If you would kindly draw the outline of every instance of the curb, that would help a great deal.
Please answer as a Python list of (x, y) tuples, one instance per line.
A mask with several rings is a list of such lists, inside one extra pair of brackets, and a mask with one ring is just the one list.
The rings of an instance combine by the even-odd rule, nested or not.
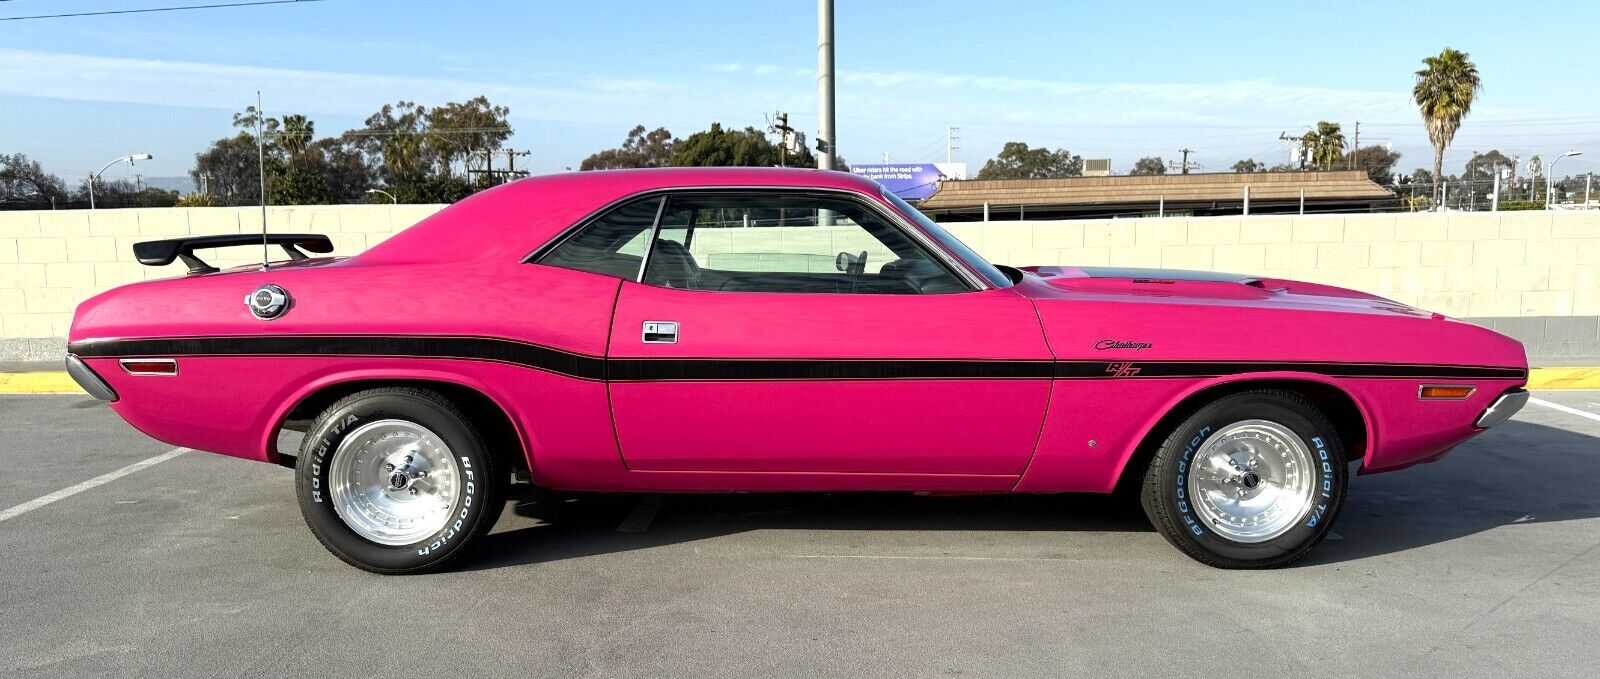
[(0, 373), (0, 394), (80, 394), (84, 393), (65, 371), (44, 371), (38, 372)]
[[(65, 371), (43, 371), (39, 372), (0, 373), (0, 394), (80, 394), (84, 393)], [(1600, 367), (1551, 367), (1553, 368), (1531, 368), (1527, 388), (1539, 390), (1576, 390), (1591, 389), (1600, 390)]]

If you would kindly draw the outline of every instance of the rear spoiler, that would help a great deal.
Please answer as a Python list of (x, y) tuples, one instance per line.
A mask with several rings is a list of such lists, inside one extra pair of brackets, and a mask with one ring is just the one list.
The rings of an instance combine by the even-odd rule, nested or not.
[(230, 234), (226, 235), (200, 236), (134, 243), (133, 248), (134, 257), (142, 264), (153, 266), (165, 266), (180, 258), (188, 266), (190, 274), (212, 273), (220, 270), (195, 257), (195, 249), (264, 244), (276, 244), (281, 246), (292, 260), (303, 260), (309, 257), (302, 249), (315, 253), (323, 254), (333, 252), (333, 245), (327, 236), (318, 234), (272, 234), (266, 235)]

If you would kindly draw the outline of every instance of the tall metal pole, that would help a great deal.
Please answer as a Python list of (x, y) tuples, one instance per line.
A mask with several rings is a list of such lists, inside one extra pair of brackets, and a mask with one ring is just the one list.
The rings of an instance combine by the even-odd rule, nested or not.
[(270, 257), (267, 233), (267, 194), (264, 164), (264, 147), (263, 124), (264, 112), (262, 108), (260, 91), (257, 92), (256, 120), (258, 151), (258, 167), (259, 175), (263, 256), (262, 270), (268, 270)]
[(1491, 212), (1497, 212), (1498, 208), (1500, 188), (1500, 174), (1498, 171), (1494, 174), (1493, 181), (1493, 187), (1491, 195)]
[(835, 112), (834, 25), (832, 0), (818, 0), (818, 59), (819, 115), (820, 123), (817, 160), (819, 169), (834, 170), (837, 141), (835, 137)]

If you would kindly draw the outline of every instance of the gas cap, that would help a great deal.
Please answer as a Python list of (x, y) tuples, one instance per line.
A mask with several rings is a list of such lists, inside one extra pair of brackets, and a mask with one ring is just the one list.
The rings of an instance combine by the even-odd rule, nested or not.
[(254, 316), (262, 320), (270, 320), (281, 316), (287, 309), (290, 303), (290, 298), (287, 292), (277, 285), (265, 284), (246, 296), (245, 302)]

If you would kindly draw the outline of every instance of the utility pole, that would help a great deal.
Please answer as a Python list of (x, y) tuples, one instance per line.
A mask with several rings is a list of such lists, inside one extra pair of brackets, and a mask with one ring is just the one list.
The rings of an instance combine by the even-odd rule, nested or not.
[(1190, 164), (1188, 158), (1189, 155), (1195, 151), (1187, 148), (1183, 148), (1178, 151), (1182, 154), (1181, 171), (1182, 174), (1189, 174)]
[(777, 123), (770, 128), (780, 134), (779, 145), (780, 167), (787, 167), (787, 158), (788, 148), (791, 141), (794, 130), (788, 123), (788, 113), (779, 111), (775, 113), (774, 117)]
[(818, 0), (818, 66), (819, 116), (820, 122), (817, 160), (819, 169), (834, 170), (837, 144), (835, 125), (834, 21), (833, 0)]
[(953, 152), (960, 149), (956, 144), (961, 139), (954, 134), (961, 128), (955, 127), (947, 127), (947, 163), (953, 163)]
[(1349, 157), (1348, 169), (1355, 169), (1356, 165), (1356, 157), (1360, 147), (1360, 122), (1355, 120), (1353, 140), (1353, 149)]
[[(506, 172), (508, 181), (515, 179), (518, 175), (515, 166), (515, 157), (519, 156), (526, 157), (532, 154), (530, 150), (515, 151), (514, 149), (508, 148), (504, 150), (508, 161), (508, 168)], [(528, 174), (524, 170), (523, 175)]]

